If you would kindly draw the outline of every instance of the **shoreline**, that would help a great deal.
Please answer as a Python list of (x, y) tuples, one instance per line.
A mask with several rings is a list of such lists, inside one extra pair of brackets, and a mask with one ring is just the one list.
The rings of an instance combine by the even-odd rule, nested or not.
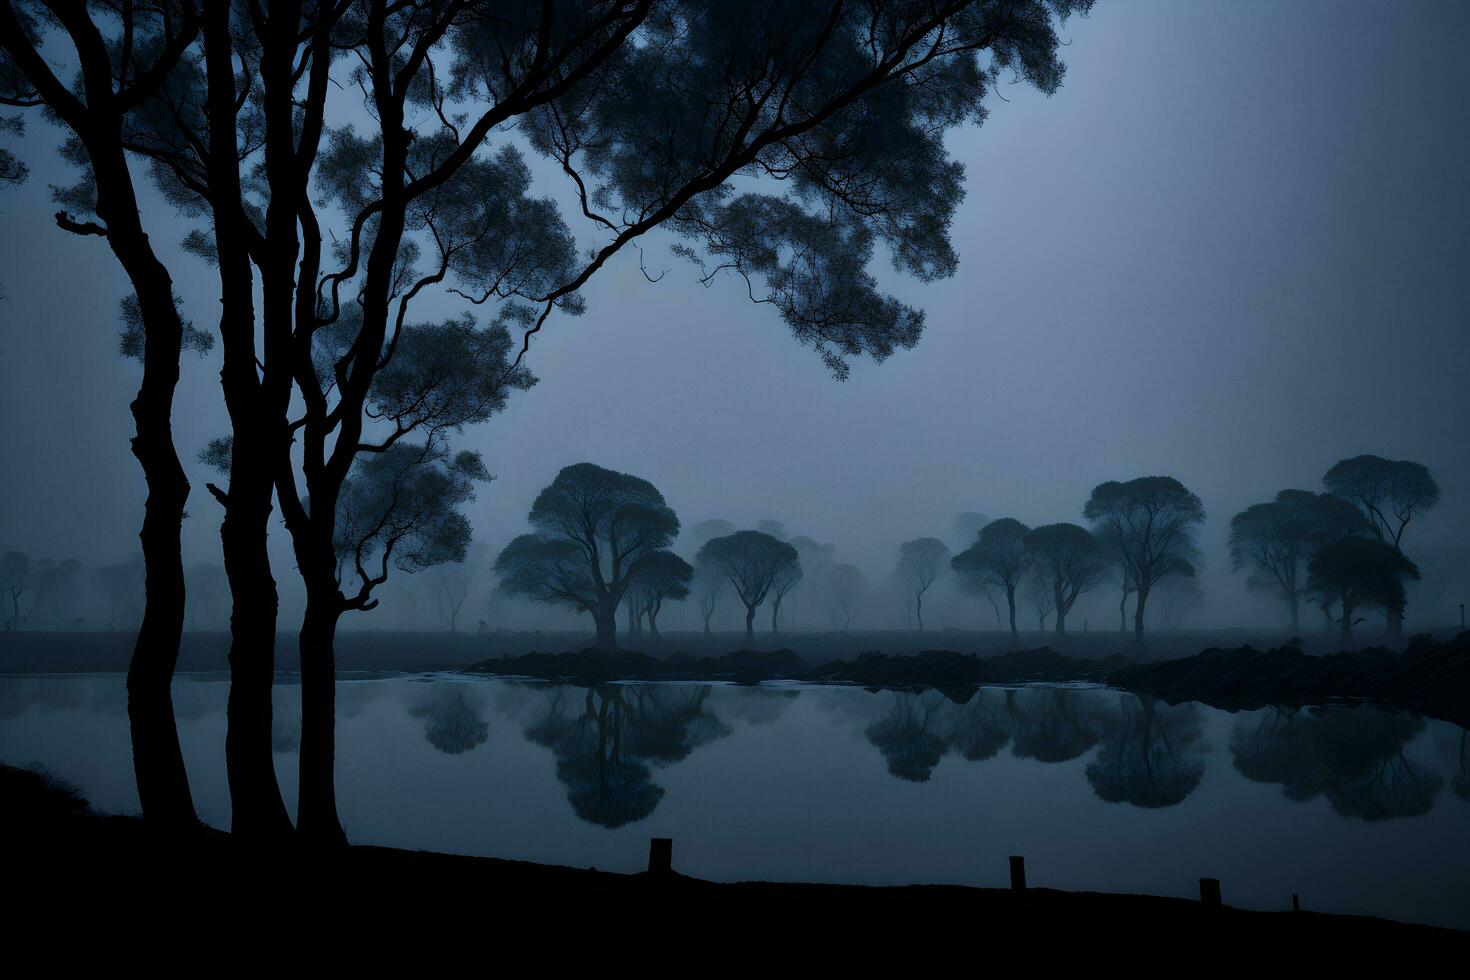
[[(1148, 943), (1169, 945), (1227, 938), (1254, 941), (1369, 939), (1418, 942), (1458, 949), (1470, 944), (1470, 932), (1372, 917), (1301, 911), (1248, 910), (1229, 907), (1229, 880), (1222, 882), (1224, 904), (1121, 892), (1073, 892), (1041, 887), (1007, 889), (949, 885), (856, 885), (766, 881), (714, 882), (678, 874), (676, 849), (671, 872), (658, 870), (652, 852), (650, 871), (633, 874), (367, 845), (314, 850), (288, 838), (269, 848), (236, 843), (227, 833), (203, 827), (182, 837), (162, 840), (138, 817), (98, 815), (64, 784), (44, 773), (0, 765), (0, 792), (8, 802), (0, 821), (13, 883), (45, 895), (53, 890), (86, 897), (86, 888), (120, 882), (147, 883), (152, 915), (164, 908), (172, 915), (237, 913), (271, 894), (270, 912), (306, 899), (337, 902), (333, 914), (346, 916), (360, 908), (411, 920), (430, 912), (415, 903), (432, 895), (436, 909), (448, 905), (450, 922), (484, 909), (486, 901), (524, 903), (537, 908), (594, 908), (623, 915), (659, 914), (661, 921), (718, 913), (722, 924), (763, 928), (772, 912), (795, 917), (802, 927), (787, 940), (811, 940), (815, 929), (850, 925), (858, 918), (926, 927), (946, 920), (1007, 930), (1009, 936), (1055, 937), (1057, 931), (1114, 936), (1143, 924), (1168, 932)], [(110, 924), (145, 912), (135, 908), (106, 908)], [(71, 915), (91, 912), (84, 900), (68, 908)]]

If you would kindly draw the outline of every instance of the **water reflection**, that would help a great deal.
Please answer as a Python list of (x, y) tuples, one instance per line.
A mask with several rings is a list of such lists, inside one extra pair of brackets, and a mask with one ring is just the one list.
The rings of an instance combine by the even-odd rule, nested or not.
[(1121, 697), (1118, 716), (1111, 720), (1097, 756), (1087, 765), (1086, 778), (1099, 798), (1108, 802), (1125, 802), (1141, 808), (1161, 808), (1177, 805), (1199, 786), (1205, 770), (1201, 720), (1194, 704), (1168, 706), (1152, 698), (1129, 696)]
[[(1285, 797), (1301, 802), (1324, 796), (1339, 815), (1373, 821), (1422, 815), (1430, 811), (1443, 778), (1412, 762), (1403, 750), (1425, 727), (1424, 720), (1416, 716), (1365, 707), (1336, 706), (1296, 710), (1270, 709), (1255, 719), (1236, 724), (1229, 743), (1236, 769), (1247, 778), (1259, 782), (1280, 784)], [(1465, 758), (1462, 747), (1461, 767), (1455, 791), (1462, 794)]]
[(529, 740), (552, 749), (555, 758), (557, 779), (566, 787), (568, 801), (581, 820), (612, 829), (649, 816), (665, 794), (664, 788), (654, 783), (650, 766), (667, 767), (685, 759), (698, 747), (729, 735), (734, 729), (706, 709), (711, 687), (610, 685), (593, 689), (554, 688), (545, 714), (524, 732)]
[(461, 683), (439, 682), (417, 692), (408, 708), (410, 716), (424, 720), (424, 736), (433, 747), (446, 754), (454, 755), (466, 752), (487, 742), (489, 734), (489, 726), (484, 715), (487, 700), (480, 685)]

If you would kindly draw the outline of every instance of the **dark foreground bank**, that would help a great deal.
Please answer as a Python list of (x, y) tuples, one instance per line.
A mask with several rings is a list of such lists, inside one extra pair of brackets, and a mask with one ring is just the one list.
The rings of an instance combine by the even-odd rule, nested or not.
[[(1415, 952), (1470, 946), (1470, 934), (1378, 919), (1286, 911), (1247, 911), (1230, 908), (1227, 880), (1221, 908), (1192, 901), (1120, 894), (1072, 893), (1033, 887), (1023, 891), (946, 886), (877, 887), (753, 882), (724, 884), (669, 873), (633, 875), (367, 846), (312, 853), (288, 841), (271, 850), (241, 848), (227, 834), (204, 828), (185, 838), (159, 840), (138, 818), (97, 815), (70, 789), (35, 771), (0, 766), (0, 829), (10, 897), (23, 896), (11, 924), (88, 931), (100, 925), (132, 930), (146, 920), (168, 930), (254, 921), (288, 927), (304, 914), (318, 926), (351, 924), (356, 931), (330, 940), (358, 944), (376, 940), (365, 925), (396, 931), (426, 928), (488, 930), (504, 940), (526, 941), (526, 932), (506, 933), (508, 921), (525, 919), (528, 929), (567, 933), (633, 922), (639, 931), (627, 936), (655, 951), (667, 930), (703, 926), (714, 945), (757, 943), (774, 950), (837, 942), (851, 950), (912, 948), (911, 944), (958, 941), (980, 929), (1005, 942), (1063, 936), (1121, 937), (1146, 932), (1149, 951), (1227, 942), (1310, 943), (1318, 958), (1367, 942), (1412, 943)], [(472, 935), (439, 932), (437, 943)]]

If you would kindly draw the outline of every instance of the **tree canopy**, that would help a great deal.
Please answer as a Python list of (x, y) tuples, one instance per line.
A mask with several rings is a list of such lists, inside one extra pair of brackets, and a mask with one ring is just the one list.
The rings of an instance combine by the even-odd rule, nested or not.
[(1345, 646), (1350, 644), (1355, 612), (1367, 608), (1378, 608), (1390, 613), (1401, 613), (1405, 603), (1405, 580), (1417, 580), (1420, 576), (1417, 566), (1392, 544), (1371, 538), (1348, 537), (1325, 545), (1316, 550), (1308, 564), (1308, 590), (1340, 604), (1342, 639)]
[(526, 595), (536, 601), (563, 603), (592, 614), (597, 622), (599, 647), (615, 649), (615, 614), (641, 560), (668, 547), (678, 534), (680, 522), (661, 494), (648, 480), (585, 462), (564, 467), (550, 485), (539, 493), (527, 518), (536, 532), (518, 537), (503, 550), (495, 565), (502, 592)]
[(710, 563), (723, 573), (746, 608), (746, 634), (748, 643), (754, 636), (753, 623), (755, 612), (779, 581), (792, 574), (793, 565), (799, 571), (800, 561), (796, 549), (790, 544), (763, 532), (748, 530), (709, 540), (700, 550), (697, 561)]
[(1305, 591), (1304, 575), (1306, 562), (1317, 548), (1341, 538), (1368, 530), (1365, 519), (1352, 504), (1337, 496), (1298, 490), (1281, 490), (1271, 502), (1252, 505), (1232, 518), (1229, 537), (1232, 565), (1237, 571), (1248, 570), (1247, 584), (1249, 588), (1275, 593), (1287, 604), (1293, 633), (1300, 630), (1299, 600)]
[(1013, 641), (1018, 637), (1016, 619), (1015, 598), (1028, 567), (1026, 540), (1030, 528), (1014, 518), (1002, 518), (985, 524), (975, 535), (974, 543), (951, 559), (951, 566), (962, 583), (978, 592), (992, 586), (1001, 589), (1007, 597)]
[(1167, 575), (1195, 575), (1194, 561), (1198, 551), (1194, 539), (1194, 528), (1204, 522), (1205, 514), (1201, 500), (1174, 477), (1148, 476), (1123, 482), (1109, 481), (1095, 487), (1084, 509), (1084, 517), (1098, 525), (1098, 537), (1114, 550), (1137, 594), (1135, 613), (1135, 639), (1141, 643), (1144, 629), (1144, 612), (1150, 588)]

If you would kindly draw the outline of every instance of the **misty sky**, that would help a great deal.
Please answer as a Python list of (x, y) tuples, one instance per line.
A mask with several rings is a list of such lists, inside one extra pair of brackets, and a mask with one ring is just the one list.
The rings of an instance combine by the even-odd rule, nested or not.
[[(1224, 543), (1230, 515), (1287, 487), (1320, 489), (1320, 475), (1338, 458), (1368, 452), (1425, 462), (1444, 488), (1441, 508), (1409, 529), (1407, 551), (1470, 540), (1470, 242), (1470, 84), (1463, 67), (1470, 3), (1100, 1), (1092, 16), (1066, 25), (1068, 78), (1055, 97), (1002, 83), (985, 126), (954, 135), (953, 150), (968, 166), (967, 195), (953, 230), (962, 265), (955, 279), (925, 286), (877, 269), (886, 286), (929, 314), (921, 345), (879, 366), (858, 362), (846, 383), (834, 382), (816, 355), (798, 346), (769, 307), (750, 305), (738, 279), (698, 286), (694, 267), (668, 254), (668, 236), (648, 240), (643, 261), (662, 281), (650, 285), (629, 252), (592, 280), (585, 317), (552, 319), (531, 351), (540, 384), (466, 439), (498, 476), (470, 509), (478, 538), (498, 547), (521, 530), (533, 496), (564, 465), (585, 459), (652, 479), (684, 520), (778, 518), (882, 578), (904, 538), (947, 532), (963, 509), (1039, 523), (1076, 520), (1095, 483), (1153, 473), (1177, 476), (1205, 501), (1205, 624), (1281, 618), (1230, 571)], [(134, 550), (145, 487), (128, 449), (130, 400), (141, 369), (116, 355), (117, 304), (127, 281), (103, 242), (57, 231), (46, 184), (72, 181), (53, 153), (60, 133), (33, 114), (26, 141), (6, 140), (33, 169), (30, 184), (0, 195), (0, 430), (0, 549), (114, 562)], [(202, 488), (213, 475), (193, 459), (209, 438), (226, 433), (215, 354), (186, 358), (176, 409), (176, 438), (195, 487), (184, 537), (189, 561), (217, 560), (218, 507)], [(218, 281), (174, 246), (188, 226), (156, 205), (144, 214), (196, 325), (214, 327)], [(287, 587), (295, 577), (279, 531), (277, 577)], [(460, 308), (448, 297), (418, 311), (446, 315)]]

